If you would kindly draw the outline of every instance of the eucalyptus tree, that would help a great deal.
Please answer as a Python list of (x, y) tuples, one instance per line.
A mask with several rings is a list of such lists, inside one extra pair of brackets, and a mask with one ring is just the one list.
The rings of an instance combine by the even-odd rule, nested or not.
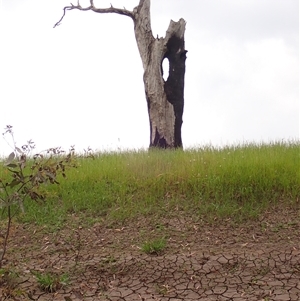
[[(143, 78), (149, 118), (150, 126), (150, 147), (167, 148), (182, 148), (182, 138), (181, 131), (184, 106), (184, 84), (186, 53), (184, 37), (186, 22), (182, 18), (177, 22), (171, 21), (164, 37), (154, 37), (152, 31), (150, 13), (150, 0), (140, 0), (138, 5), (131, 11), (124, 8), (116, 8), (112, 5), (107, 8), (97, 8), (94, 4), (94, 0), (90, 0), (89, 6), (83, 8), (78, 1), (77, 5), (72, 4), (63, 8), (63, 14), (61, 18), (53, 27), (59, 26), (65, 16), (66, 12), (70, 10), (91, 11), (102, 14), (107, 13), (113, 13), (129, 17), (133, 20), (135, 37), (139, 51), (143, 66), (144, 72)], [(169, 77), (164, 81), (162, 63), (166, 58), (169, 62)]]

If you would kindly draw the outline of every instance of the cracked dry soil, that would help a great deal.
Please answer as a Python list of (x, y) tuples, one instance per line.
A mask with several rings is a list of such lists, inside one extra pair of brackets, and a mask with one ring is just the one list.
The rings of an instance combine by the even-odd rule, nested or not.
[[(67, 301), (80, 300), (90, 301), (95, 300), (126, 301), (157, 300), (161, 301), (230, 300), (234, 301), (251, 300), (262, 300), (295, 301), (300, 300), (300, 214), (298, 206), (289, 209), (275, 208), (262, 214), (258, 220), (237, 224), (229, 220), (219, 220), (209, 223), (175, 211), (176, 217), (163, 218), (153, 217), (143, 218), (118, 226), (106, 227), (104, 221), (83, 228), (75, 216), (70, 216), (70, 220), (64, 228), (53, 233), (37, 226), (20, 224), (13, 227), (9, 247), (4, 266), (14, 270), (19, 274), (10, 286), (2, 280), (0, 291), (0, 300), (63, 300)], [(69, 274), (69, 283), (51, 294), (41, 290), (32, 271), (43, 273)], [(144, 241), (165, 236), (167, 243), (166, 248), (159, 254), (148, 255), (142, 252), (140, 247)]]

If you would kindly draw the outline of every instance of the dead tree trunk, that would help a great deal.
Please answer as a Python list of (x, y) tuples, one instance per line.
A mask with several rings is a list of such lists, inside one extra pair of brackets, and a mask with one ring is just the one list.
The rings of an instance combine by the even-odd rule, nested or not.
[[(182, 139), (181, 134), (182, 120), (184, 105), (184, 82), (186, 53), (184, 40), (185, 26), (186, 22), (181, 18), (177, 23), (171, 20), (165, 38), (154, 38), (151, 27), (150, 10), (150, 0), (140, 0), (139, 5), (131, 11), (112, 7), (104, 9), (99, 9), (94, 6), (93, 0), (90, 0), (90, 6), (86, 8), (81, 7), (80, 4), (65, 7), (63, 17), (53, 26), (55, 27), (60, 24), (67, 10), (77, 9), (86, 11), (91, 10), (98, 13), (115, 13), (131, 17), (134, 23), (134, 27), (135, 35), (144, 70), (144, 74), (143, 78), (147, 103), (150, 126), (150, 147), (167, 148), (175, 148), (182, 147)], [(162, 63), (164, 59), (169, 59), (169, 77), (164, 82)]]

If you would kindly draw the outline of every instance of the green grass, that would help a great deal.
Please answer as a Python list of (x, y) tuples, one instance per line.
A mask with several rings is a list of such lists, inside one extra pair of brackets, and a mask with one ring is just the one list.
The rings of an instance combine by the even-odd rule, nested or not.
[[(299, 204), (300, 190), (300, 142), (291, 142), (285, 143), (276, 142), (269, 144), (249, 144), (219, 149), (210, 147), (186, 150), (167, 150), (135, 151), (120, 153), (98, 153), (94, 159), (79, 159), (80, 168), (67, 170), (67, 179), (60, 179), (60, 185), (48, 185), (49, 197), (44, 204), (38, 204), (32, 201), (26, 201), (26, 214), (19, 216), (21, 222), (35, 222), (39, 224), (51, 225), (58, 228), (63, 227), (65, 222), (71, 215), (83, 217), (85, 222), (92, 223), (98, 220), (104, 219), (114, 222), (121, 222), (141, 216), (166, 216), (183, 212), (208, 219), (229, 217), (238, 221), (250, 218), (256, 218), (259, 213), (271, 206), (284, 203), (290, 206)], [(0, 178), (7, 176), (3, 167), (0, 167)]]
[(166, 242), (165, 238), (161, 238), (159, 239), (155, 239), (150, 241), (146, 241), (141, 247), (141, 250), (146, 253), (151, 255), (152, 254), (159, 254), (164, 250), (166, 246)]
[(41, 289), (46, 292), (52, 293), (67, 285), (69, 281), (69, 278), (67, 274), (60, 275), (60, 276), (55, 274), (49, 273), (43, 273), (31, 271), (34, 274)]

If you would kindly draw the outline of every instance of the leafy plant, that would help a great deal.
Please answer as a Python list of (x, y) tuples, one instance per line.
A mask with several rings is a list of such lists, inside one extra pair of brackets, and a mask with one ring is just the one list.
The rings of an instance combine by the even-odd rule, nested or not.
[(166, 246), (166, 242), (165, 238), (161, 238), (159, 239), (155, 239), (151, 241), (148, 241), (143, 244), (141, 248), (143, 252), (144, 252), (148, 254), (158, 254), (162, 252), (165, 248)]
[(13, 216), (19, 209), (24, 213), (24, 200), (29, 199), (36, 201), (44, 201), (46, 197), (46, 191), (42, 187), (46, 184), (59, 184), (57, 179), (60, 174), (66, 178), (65, 170), (70, 167), (76, 167), (75, 151), (73, 146), (67, 155), (61, 148), (51, 148), (42, 153), (35, 154), (32, 158), (30, 155), (35, 146), (34, 143), (30, 140), (20, 148), (16, 145), (11, 125), (7, 125), (3, 137), (7, 134), (11, 137), (13, 144), (13, 151), (4, 163), (4, 170), (6, 174), (5, 178), (0, 178), (0, 208), (2, 208), (2, 215), (7, 214), (7, 224), (3, 242), (3, 248), (0, 254), (0, 269), (2, 266), (3, 260), (6, 252), (11, 225)]
[(64, 286), (68, 284), (69, 280), (68, 274), (58, 275), (51, 273), (47, 273), (43, 274), (39, 272), (36, 272), (32, 271), (32, 272), (35, 276), (41, 289), (46, 292), (52, 293), (58, 290)]

